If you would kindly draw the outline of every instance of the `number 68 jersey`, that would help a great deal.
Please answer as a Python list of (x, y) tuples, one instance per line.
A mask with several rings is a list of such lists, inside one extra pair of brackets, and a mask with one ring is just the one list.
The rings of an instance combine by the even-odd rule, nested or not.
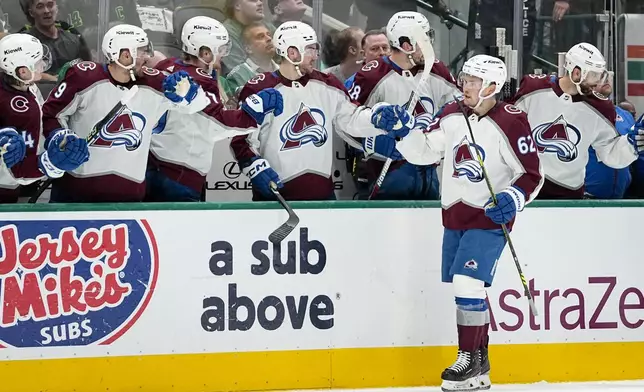
[(37, 87), (33, 85), (28, 91), (19, 91), (4, 83), (0, 83), (0, 105), (3, 109), (0, 119), (0, 128), (12, 127), (25, 139), (26, 152), (25, 159), (8, 170), (4, 164), (0, 164), (0, 189), (7, 190), (16, 190), (21, 185), (28, 185), (43, 177), (43, 173), (39, 171), (37, 157), (44, 144), (44, 139), (42, 135), (42, 115), (41, 108), (43, 104), (43, 99)]
[(435, 164), (444, 158), (441, 183), (442, 187), (441, 197), (444, 227), (453, 230), (484, 229), (496, 229), (500, 227), (485, 216), (484, 207), (491, 195), (485, 180), (484, 173), (478, 159), (478, 153), (482, 158), (486, 172), (496, 195), (510, 186), (520, 188), (525, 197), (519, 204), (519, 210), (534, 199), (543, 185), (542, 168), (536, 148), (532, 139), (526, 113), (503, 102), (498, 102), (486, 115), (479, 117), (468, 107), (466, 111), (475, 140), (473, 141), (465, 118), (456, 101), (445, 106), (444, 110), (430, 125), (428, 129), (414, 129), (402, 140), (397, 143), (396, 149), (412, 164), (421, 165)]

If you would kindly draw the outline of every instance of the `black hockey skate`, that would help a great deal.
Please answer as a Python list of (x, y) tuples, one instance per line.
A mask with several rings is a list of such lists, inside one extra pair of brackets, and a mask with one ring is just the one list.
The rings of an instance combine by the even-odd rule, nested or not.
[(456, 361), (449, 367), (444, 370), (441, 376), (443, 381), (441, 387), (442, 391), (446, 392), (459, 391), (474, 391), (478, 390), (480, 385), (479, 380), (479, 376), (481, 373), (481, 368), (480, 355), (478, 351), (471, 352), (459, 350)]
[(479, 378), (479, 390), (488, 390), (491, 388), (490, 373), (490, 364), (488, 352), (488, 348), (485, 347), (478, 350), (480, 357), (481, 368), (481, 372)]

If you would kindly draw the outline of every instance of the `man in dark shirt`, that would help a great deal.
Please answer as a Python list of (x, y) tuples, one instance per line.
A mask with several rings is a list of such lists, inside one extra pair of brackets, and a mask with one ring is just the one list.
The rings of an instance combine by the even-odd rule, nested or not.
[(47, 74), (43, 74), (43, 80), (57, 82), (57, 74), (60, 68), (67, 62), (79, 58), (83, 60), (91, 60), (91, 53), (85, 41), (78, 31), (74, 29), (65, 22), (57, 20), (58, 12), (58, 7), (55, 0), (20, 0), (21, 7), (26, 17), (30, 24), (23, 27), (20, 32), (31, 34), (40, 40), (42, 44), (48, 47), (52, 57), (52, 65)]

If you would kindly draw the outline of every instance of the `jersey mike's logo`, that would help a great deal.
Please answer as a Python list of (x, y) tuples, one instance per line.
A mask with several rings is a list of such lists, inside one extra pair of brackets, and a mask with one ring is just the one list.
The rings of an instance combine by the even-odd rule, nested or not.
[(581, 139), (581, 133), (576, 127), (570, 124), (561, 116), (551, 123), (540, 124), (532, 130), (534, 140), (539, 153), (554, 153), (561, 162), (570, 162), (576, 159), (579, 153), (577, 147)]
[(158, 274), (158, 254), (153, 233), (146, 220), (86, 220), (76, 221), (4, 221), (0, 230), (0, 347), (82, 346), (96, 344), (111, 344), (133, 326), (145, 309), (153, 294)]
[(453, 178), (466, 177), (469, 181), (477, 183), (484, 180), (483, 171), (477, 159), (477, 149), (481, 156), (484, 162), (485, 160), (485, 152), (479, 145), (473, 144), (468, 142), (467, 137), (464, 137), (458, 145), (453, 150), (453, 165), (454, 169), (453, 174)]
[(129, 151), (133, 151), (139, 148), (142, 141), (142, 131), (146, 124), (146, 119), (142, 114), (133, 112), (125, 106), (113, 119), (100, 129), (96, 138), (89, 143), (90, 146), (111, 148), (117, 146), (124, 146)]
[(324, 114), (320, 109), (310, 108), (302, 103), (297, 114), (288, 119), (285, 124), (281, 127), (280, 133), (280, 137), (283, 144), (281, 150), (288, 150), (298, 148), (311, 142), (316, 147), (320, 147), (324, 145), (328, 139), (328, 133), (325, 127), (326, 118)]
[[(418, 101), (414, 109), (413, 114), (416, 120), (416, 124), (425, 128), (428, 128), (434, 117), (435, 106), (433, 100), (430, 98), (425, 96), (421, 96)], [(406, 111), (409, 107), (409, 101), (402, 106)]]

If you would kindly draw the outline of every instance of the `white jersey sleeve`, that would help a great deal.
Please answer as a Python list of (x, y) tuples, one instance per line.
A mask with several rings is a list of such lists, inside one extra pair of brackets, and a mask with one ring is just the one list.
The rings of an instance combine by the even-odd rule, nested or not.
[(598, 131), (596, 139), (591, 144), (597, 154), (599, 160), (611, 168), (620, 169), (629, 166), (638, 156), (633, 146), (628, 140), (627, 135), (621, 136), (614, 127), (604, 116), (598, 116), (596, 128)]
[(438, 163), (444, 157), (445, 147), (445, 133), (441, 126), (440, 118), (436, 118), (430, 125), (429, 129), (421, 129), (417, 128), (412, 130), (406, 137), (396, 143), (396, 148), (405, 158), (409, 162), (415, 165), (430, 165)]

